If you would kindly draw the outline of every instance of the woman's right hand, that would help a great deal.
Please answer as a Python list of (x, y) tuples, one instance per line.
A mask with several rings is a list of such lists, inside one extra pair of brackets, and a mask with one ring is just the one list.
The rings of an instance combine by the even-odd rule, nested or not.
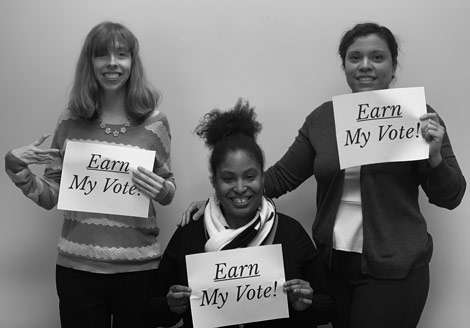
[(283, 288), (284, 292), (287, 293), (288, 299), (292, 306), (296, 311), (303, 311), (311, 305), (313, 296), (313, 290), (309, 282), (301, 279), (292, 279), (284, 283)]
[(169, 307), (172, 312), (177, 314), (181, 314), (185, 312), (189, 309), (189, 299), (191, 294), (191, 290), (189, 287), (180, 285), (172, 285), (169, 290), (167, 294), (167, 302)]
[(18, 148), (11, 150), (12, 154), (24, 162), (28, 165), (33, 164), (49, 164), (55, 160), (60, 156), (60, 151), (57, 149), (42, 149), (38, 147), (51, 135), (49, 134), (45, 134), (35, 141), (29, 145)]
[(204, 210), (206, 202), (207, 201), (193, 201), (185, 211), (182, 216), (182, 218), (178, 226), (184, 226), (187, 224), (192, 220), (196, 221), (204, 214)]

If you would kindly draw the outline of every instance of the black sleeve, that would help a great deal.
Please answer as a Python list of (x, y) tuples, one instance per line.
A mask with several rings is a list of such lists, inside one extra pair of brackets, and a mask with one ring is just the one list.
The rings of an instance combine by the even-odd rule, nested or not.
[(185, 275), (186, 269), (181, 267), (181, 257), (185, 256), (180, 254), (181, 240), (182, 236), (181, 229), (179, 227), (172, 237), (161, 259), (158, 271), (156, 282), (152, 291), (152, 296), (149, 302), (147, 311), (150, 322), (153, 326), (170, 327), (174, 325), (181, 320), (182, 316), (172, 312), (168, 306), (166, 296), (171, 286), (175, 284), (184, 284), (180, 278), (182, 274), (180, 270), (183, 270)]
[(279, 216), (279, 227), (284, 233), (282, 239), (285, 269), (286, 273), (286, 280), (298, 278), (308, 281), (314, 290), (314, 294), (311, 307), (303, 311), (295, 311), (289, 306), (291, 318), (296, 322), (313, 322), (313, 326), (330, 323), (334, 310), (334, 301), (328, 292), (328, 270), (324, 262), (321, 258), (308, 234), (298, 221), (284, 215)]

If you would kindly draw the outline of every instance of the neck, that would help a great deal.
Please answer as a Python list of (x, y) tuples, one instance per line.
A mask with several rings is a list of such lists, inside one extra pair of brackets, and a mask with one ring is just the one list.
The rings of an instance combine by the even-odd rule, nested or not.
[(128, 120), (125, 105), (125, 91), (121, 89), (116, 91), (107, 91), (102, 94), (101, 99), (101, 119), (105, 122), (111, 124), (119, 124), (124, 122)]
[(234, 218), (225, 216), (225, 219), (227, 223), (231, 229), (237, 229), (245, 225), (249, 222), (255, 217), (255, 213), (253, 213), (253, 214), (244, 218)]

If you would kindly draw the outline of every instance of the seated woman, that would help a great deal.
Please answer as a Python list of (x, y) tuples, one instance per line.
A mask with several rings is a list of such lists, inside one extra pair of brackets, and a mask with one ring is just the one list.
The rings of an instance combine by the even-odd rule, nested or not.
[(277, 212), (273, 202), (263, 196), (264, 184), (264, 155), (255, 138), (261, 129), (261, 124), (255, 120), (256, 114), (247, 101), (239, 99), (233, 109), (225, 112), (215, 109), (206, 114), (195, 130), (196, 134), (203, 139), (211, 151), (210, 158), (210, 179), (215, 191), (206, 204), (203, 219), (179, 227), (171, 238), (160, 263), (155, 294), (149, 305), (150, 315), (155, 326), (171, 326), (183, 319), (183, 327), (193, 327), (191, 315), (190, 302), (191, 289), (188, 284), (185, 256), (191, 254), (262, 245), (281, 244), (282, 248), (286, 283), (282, 287), (288, 297), (289, 311), (289, 318), (243, 324), (244, 327), (295, 327), (304, 326), (315, 327), (319, 324), (328, 324), (333, 305), (332, 299), (324, 293), (327, 283), (326, 268), (320, 259), (310, 237), (299, 222), (288, 216)]

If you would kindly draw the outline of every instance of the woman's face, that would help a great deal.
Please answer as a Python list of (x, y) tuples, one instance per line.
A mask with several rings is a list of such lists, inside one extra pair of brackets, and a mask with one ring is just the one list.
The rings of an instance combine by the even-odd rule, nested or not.
[(391, 53), (387, 44), (382, 38), (375, 34), (371, 34), (366, 36), (357, 38), (355, 42), (349, 46), (346, 53), (344, 65), (344, 69), (347, 82), (353, 93), (358, 92), (384, 89), (388, 89), (390, 84), (393, 79), (395, 73), (396, 67), (393, 63)]
[(257, 210), (261, 203), (264, 185), (263, 173), (259, 164), (254, 158), (242, 150), (234, 151), (228, 153), (225, 159), (217, 168), (216, 174), (212, 181), (216, 194), (225, 217), (231, 228), (237, 228), (244, 225), (253, 218)]
[(124, 87), (128, 80), (130, 75), (132, 63), (131, 53), (127, 49), (117, 46), (114, 50), (105, 55), (97, 56), (93, 57), (93, 65), (95, 76), (100, 86), (106, 91), (116, 91)]

